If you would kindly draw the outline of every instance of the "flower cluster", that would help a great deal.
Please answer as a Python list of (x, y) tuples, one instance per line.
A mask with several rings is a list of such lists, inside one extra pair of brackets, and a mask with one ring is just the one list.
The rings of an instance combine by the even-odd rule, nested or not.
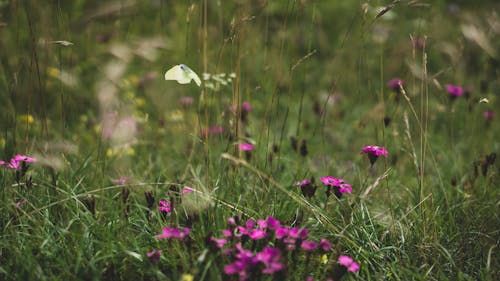
[[(226, 265), (224, 269), (225, 274), (230, 275), (238, 275), (240, 280), (258, 280), (261, 274), (269, 275), (281, 273), (285, 267), (289, 253), (295, 253), (299, 251), (310, 254), (315, 252), (320, 253), (325, 253), (331, 250), (331, 243), (325, 239), (321, 239), (317, 241), (309, 239), (309, 234), (307, 229), (303, 228), (283, 226), (280, 221), (273, 217), (269, 217), (265, 219), (253, 220), (249, 220), (242, 225), (237, 225), (234, 217), (228, 220), (229, 228), (222, 231), (222, 237), (218, 238), (211, 236), (209, 241), (213, 248), (222, 250), (222, 253), (231, 257), (232, 262)], [(245, 246), (249, 243), (251, 248)], [(254, 247), (259, 244), (261, 247)]]
[(174, 239), (183, 240), (188, 236), (190, 232), (190, 228), (184, 227), (186, 228), (180, 229), (182, 228), (176, 228), (164, 227), (161, 234), (156, 235), (154, 236), (158, 239)]
[(338, 259), (339, 264), (340, 264), (348, 269), (347, 270), (351, 272), (355, 272), (359, 270), (361, 266), (350, 257), (349, 256), (341, 255)]
[(331, 193), (332, 187), (334, 192), (334, 194), (338, 197), (336, 198), (341, 198), (342, 194), (347, 193), (352, 193), (352, 186), (349, 184), (345, 183), (345, 180), (341, 178), (335, 178), (331, 176), (324, 176), (326, 177), (321, 177), (320, 179), (323, 183), (323, 184), (327, 186), (327, 192), (326, 190), (327, 197), (329, 197)]
[(4, 166), (10, 169), (19, 170), (22, 168), (24, 162), (25, 163), (30, 163), (37, 162), (37, 159), (29, 156), (18, 154), (11, 158), (9, 162), (1, 161), (0, 159), (0, 166)]

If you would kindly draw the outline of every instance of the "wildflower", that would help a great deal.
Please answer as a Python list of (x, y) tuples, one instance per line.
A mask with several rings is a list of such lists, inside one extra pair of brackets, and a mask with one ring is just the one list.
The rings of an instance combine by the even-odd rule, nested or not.
[(170, 202), (167, 202), (163, 200), (159, 201), (159, 203), (160, 207), (158, 209), (163, 212), (168, 213), (170, 213), (172, 211), (172, 207)]
[(339, 188), (339, 192), (342, 193), (352, 193), (352, 186), (349, 184), (340, 184)]
[(24, 197), (23, 199), (15, 203), (15, 204), (17, 207), (22, 208), (27, 201), (26, 197), (25, 199)]
[(262, 229), (255, 229), (251, 231), (250, 231), (248, 235), (253, 240), (259, 240), (265, 238), (267, 236), (265, 231)]
[(252, 111), (253, 108), (252, 107), (250, 104), (251, 103), (249, 103), (245, 101), (245, 102), (242, 103), (241, 107), (243, 112), (248, 112)]
[(305, 197), (310, 198), (314, 196), (316, 190), (316, 186), (309, 180), (306, 179), (295, 183), (294, 186), (300, 187), (301, 189), (302, 195)]
[(254, 149), (254, 145), (250, 143), (242, 143), (238, 145), (239, 150), (244, 151), (250, 151)]
[(154, 236), (158, 239), (168, 239), (172, 238), (175, 239), (184, 240), (189, 234), (190, 233), (190, 229), (186, 227), (182, 229), (178, 228), (172, 228), (166, 227), (162, 229), (162, 233)]
[(159, 260), (161, 253), (162, 255), (162, 250), (157, 250), (153, 249), (145, 255), (150, 258), (151, 263), (156, 264)]
[(192, 104), (193, 104), (194, 100), (194, 98), (189, 96), (184, 96), (179, 99), (179, 102), (184, 106), (188, 106)]
[(130, 178), (128, 177), (120, 177), (122, 178), (112, 180), (112, 182), (118, 184), (122, 185), (126, 183)]
[(378, 158), (378, 157), (382, 156), (387, 157), (388, 155), (388, 151), (382, 146), (379, 147), (379, 146), (370, 145), (368, 146), (363, 147), (363, 152), (368, 154), (368, 155), (371, 165), (373, 165)]
[(330, 241), (326, 240), (328, 239), (321, 238), (319, 242), (319, 245), (321, 249), (325, 252), (329, 251), (330, 249), (331, 251), (331, 245)]
[(464, 92), (463, 88), (459, 86), (451, 84), (446, 84), (445, 86), (448, 93), (452, 99), (462, 96)]
[(203, 129), (200, 131), (200, 135), (201, 137), (205, 137), (209, 135), (215, 135), (223, 133), (224, 129), (222, 126), (212, 126), (207, 129)]
[(330, 186), (338, 186), (343, 183), (344, 183), (344, 180), (340, 178), (336, 178), (329, 176), (325, 176), (327, 177), (321, 177), (320, 179), (325, 185)]
[(181, 194), (184, 195), (188, 193), (190, 193), (194, 191), (191, 187), (185, 186), (182, 191)]
[(361, 266), (350, 257), (349, 256), (341, 255), (338, 259), (339, 264), (340, 264), (348, 269), (347, 270), (351, 272), (355, 272), (359, 270)]
[(181, 281), (192, 281), (194, 280), (194, 276), (191, 274), (185, 273), (187, 274), (182, 274), (181, 279)]
[(404, 83), (404, 81), (402, 79), (398, 78), (394, 78), (387, 82), (387, 86), (394, 90), (397, 93), (401, 93), (401, 88), (403, 87)]
[(494, 112), (492, 110), (488, 110), (484, 112), (483, 115), (484, 118), (489, 121), (490, 119), (491, 121), (494, 117)]
[[(38, 161), (36, 158), (24, 155), (18, 154), (17, 153), (9, 162), (1, 161), (0, 160), (0, 165), (2, 166), (6, 166), (7, 168), (12, 169), (19, 170), (20, 167), (21, 169), (21, 165), (25, 165), (25, 164), (22, 163), (33, 163)], [(27, 169), (27, 167), (26, 166), (22, 169)]]
[(215, 238), (212, 236), (211, 238), (210, 236), (210, 241), (214, 243), (215, 244), (217, 248), (221, 248), (225, 246), (228, 242), (227, 239), (223, 238)]
[(256, 258), (257, 260), (265, 265), (265, 267), (262, 271), (262, 273), (267, 274), (272, 274), (276, 272), (281, 271), (284, 267), (284, 265), (280, 262), (281, 256), (279, 249), (266, 246), (263, 251), (260, 252), (256, 254)]
[(302, 249), (306, 251), (311, 251), (315, 250), (318, 246), (319, 245), (315, 242), (310, 240), (304, 240), (306, 241), (302, 241), (301, 246)]
[(267, 227), (267, 228), (271, 230), (275, 230), (280, 227), (280, 221), (273, 217), (269, 217), (266, 219)]

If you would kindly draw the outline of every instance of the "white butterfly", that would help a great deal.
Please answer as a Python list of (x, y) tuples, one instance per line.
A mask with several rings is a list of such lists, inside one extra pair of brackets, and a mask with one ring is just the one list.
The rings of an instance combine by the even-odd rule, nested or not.
[(489, 100), (486, 98), (481, 98), (479, 102), (480, 103), (489, 103)]
[(194, 80), (197, 85), (200, 86), (201, 85), (201, 81), (198, 75), (192, 70), (187, 66), (183, 64), (180, 64), (175, 66), (168, 70), (165, 74), (165, 80), (176, 80), (178, 83), (183, 84), (187, 84), (191, 82), (191, 80)]

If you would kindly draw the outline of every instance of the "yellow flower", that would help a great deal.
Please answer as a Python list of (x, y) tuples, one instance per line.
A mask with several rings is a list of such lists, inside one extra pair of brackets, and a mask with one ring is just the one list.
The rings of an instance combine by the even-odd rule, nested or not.
[(0, 147), (3, 148), (5, 147), (6, 142), (4, 138), (0, 138)]
[(140, 107), (145, 105), (146, 104), (146, 100), (143, 98), (138, 97), (140, 98), (135, 98), (135, 100), (134, 101), (136, 106)]
[(18, 118), (19, 122), (27, 124), (32, 124), (34, 121), (34, 117), (30, 114), (22, 114), (24, 115), (19, 115)]
[(126, 148), (125, 149), (125, 153), (132, 156), (135, 155), (135, 149), (132, 147), (128, 147)]
[(194, 280), (194, 276), (191, 274), (183, 274), (181, 278), (181, 281), (192, 281)]
[(47, 70), (48, 75), (54, 78), (58, 78), (60, 74), (60, 73), (59, 69), (52, 67), (48, 67)]
[(115, 153), (113, 150), (114, 149), (108, 148), (106, 152), (106, 156), (108, 157), (112, 157)]

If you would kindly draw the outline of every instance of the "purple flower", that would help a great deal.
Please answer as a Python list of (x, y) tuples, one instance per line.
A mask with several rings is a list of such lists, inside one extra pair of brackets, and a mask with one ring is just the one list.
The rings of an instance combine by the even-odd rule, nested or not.
[(324, 177), (321, 177), (320, 179), (323, 183), (324, 184), (328, 186), (337, 186), (337, 187), (344, 183), (344, 179), (331, 177), (332, 176), (328, 176)]
[(215, 238), (212, 236), (211, 238), (210, 236), (210, 241), (214, 242), (214, 244), (218, 247), (216, 248), (221, 248), (225, 246), (228, 242), (227, 239), (223, 238)]
[(319, 245), (323, 251), (327, 252), (327, 251), (331, 250), (331, 245), (330, 241), (327, 240), (323, 238), (321, 239), (320, 240)]
[(200, 135), (201, 137), (205, 137), (208, 135), (217, 135), (223, 133), (224, 129), (222, 126), (212, 126), (207, 129), (203, 129), (200, 131)]
[(340, 264), (346, 267), (348, 271), (352, 272), (356, 272), (357, 271), (360, 269), (360, 265), (356, 262), (350, 257), (349, 256), (341, 255), (338, 259), (339, 264)]
[(402, 79), (398, 78), (394, 78), (387, 82), (387, 86), (389, 87), (398, 93), (401, 91), (401, 87), (403, 86), (404, 82)]
[(368, 145), (370, 146), (366, 146), (362, 149), (364, 153), (368, 154), (368, 155), (371, 165), (373, 165), (378, 158), (378, 157), (382, 156), (387, 157), (388, 155), (388, 151), (382, 146)]
[(455, 98), (461, 96), (464, 92), (463, 88), (459, 86), (451, 84), (446, 84), (445, 86), (448, 93), (453, 98)]
[(311, 251), (315, 250), (318, 246), (319, 245), (315, 242), (311, 240), (303, 240), (301, 244), (301, 248), (306, 251)]
[(190, 188), (192, 187), (185, 186), (182, 191), (181, 194), (184, 195), (188, 193), (190, 193), (194, 191), (194, 189)]
[(283, 227), (279, 226), (279, 227), (275, 229), (275, 237), (280, 240), (284, 238), (288, 235), (289, 229), (287, 227)]
[(39, 161), (36, 158), (24, 155), (18, 154), (11, 158), (10, 162), (1, 161), (0, 164), (1, 166), (5, 166), (10, 169), (12, 169), (19, 170), (23, 162), (26, 163), (31, 163)]
[(252, 106), (249, 104), (251, 103), (249, 103), (245, 101), (245, 102), (242, 103), (241, 107), (243, 112), (248, 112), (252, 111)]
[(265, 238), (267, 236), (265, 231), (262, 229), (255, 229), (251, 231), (250, 231), (248, 235), (253, 240), (259, 240)]
[(388, 151), (382, 146), (378, 146), (371, 145), (363, 147), (363, 152), (370, 154), (372, 154), (377, 157), (382, 156), (387, 157), (388, 155)]
[(492, 110), (488, 110), (483, 113), (483, 117), (487, 120), (491, 120), (493, 119), (495, 114), (494, 113)]
[(168, 239), (172, 238), (176, 239), (183, 240), (189, 235), (190, 231), (190, 229), (186, 227), (182, 229), (178, 228), (172, 228), (166, 227), (162, 229), (162, 233), (154, 236), (158, 239)]
[(293, 185), (301, 188), (301, 192), (304, 197), (310, 198), (314, 196), (316, 190), (316, 186), (309, 180), (305, 179), (304, 180), (297, 182)]
[(239, 150), (244, 151), (250, 151), (254, 149), (254, 145), (250, 143), (242, 143), (238, 145)]
[(226, 230), (222, 230), (222, 235), (225, 237), (229, 238), (233, 236), (233, 232), (229, 229), (224, 229)]
[(267, 228), (271, 230), (275, 230), (279, 228), (280, 226), (280, 221), (273, 217), (269, 217), (266, 219), (267, 227)]
[(339, 187), (339, 192), (342, 193), (352, 193), (352, 186), (349, 184), (341, 184)]
[(159, 203), (160, 207), (158, 209), (163, 212), (169, 213), (173, 210), (172, 209), (171, 203), (163, 200), (159, 201)]
[(145, 255), (150, 258), (151, 263), (156, 264), (159, 260), (161, 253), (162, 255), (162, 250), (157, 250), (153, 249)]
[(272, 274), (276, 272), (281, 271), (284, 267), (282, 263), (280, 262), (281, 258), (281, 254), (279, 250), (279, 249), (266, 246), (263, 251), (260, 252), (256, 254), (256, 258), (257, 260), (265, 265), (265, 267), (262, 271), (262, 273), (267, 274)]

